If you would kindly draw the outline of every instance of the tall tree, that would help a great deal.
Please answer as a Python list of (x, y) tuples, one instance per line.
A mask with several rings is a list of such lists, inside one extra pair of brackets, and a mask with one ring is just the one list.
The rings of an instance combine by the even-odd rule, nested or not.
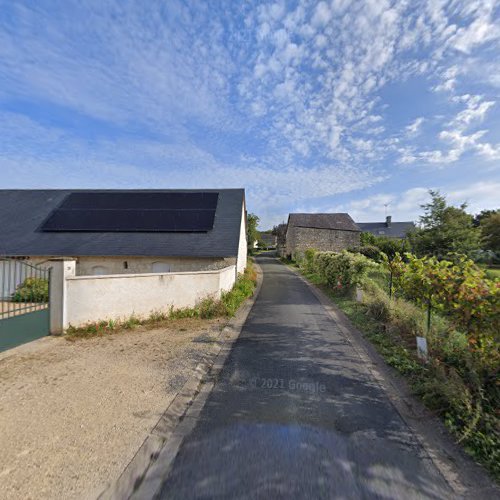
[(254, 244), (259, 238), (259, 234), (257, 229), (260, 218), (256, 214), (248, 213), (247, 216), (247, 242), (249, 249), (253, 249)]
[(446, 198), (437, 191), (430, 190), (431, 202), (423, 205), (424, 214), (420, 218), (419, 228), (409, 235), (412, 248), (419, 255), (433, 255), (441, 259), (451, 253), (458, 253), (470, 256), (480, 248), (480, 231), (474, 224), (473, 216), (465, 212), (468, 204), (464, 203), (458, 207), (447, 205)]
[(287, 224), (283, 222), (283, 223), (277, 225), (273, 227), (272, 232), (272, 234), (276, 236), (277, 238), (277, 243), (280, 247), (281, 246), (285, 245), (286, 241), (286, 236)]
[(489, 216), (500, 212), (500, 208), (496, 210), (483, 210), (478, 214), (474, 217), (474, 224), (475, 226), (479, 226), (481, 225), (483, 220), (487, 219)]
[(480, 227), (482, 238), (483, 248), (486, 250), (490, 250), (500, 255), (500, 209), (495, 211), (489, 211), (490, 213), (480, 219)]

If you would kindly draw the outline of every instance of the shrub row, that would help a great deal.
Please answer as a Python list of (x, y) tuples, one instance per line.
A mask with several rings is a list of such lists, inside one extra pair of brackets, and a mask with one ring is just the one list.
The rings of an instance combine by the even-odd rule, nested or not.
[[(430, 258), (418, 259), (410, 254), (403, 257), (397, 253), (391, 258), (381, 254), (381, 264), (375, 264), (364, 256), (345, 252), (341, 254), (307, 251), (299, 265), (306, 274), (315, 275), (326, 287), (336, 301), (377, 346), (389, 364), (410, 378), (415, 391), (429, 407), (442, 416), (448, 428), (473, 456), (488, 467), (496, 477), (500, 477), (500, 423), (497, 411), (500, 406), (500, 393), (498, 383), (499, 358), (498, 329), (498, 281), (489, 280), (472, 262), (459, 256), (454, 262), (445, 262)], [(426, 336), (430, 359), (426, 364), (417, 359), (415, 336)], [(362, 304), (347, 298), (352, 287), (361, 285), (364, 291)], [(392, 273), (395, 293), (390, 298), (384, 282), (388, 273)], [(435, 312), (428, 332), (426, 311), (429, 299)]]
[(372, 261), (363, 255), (345, 251), (339, 253), (331, 252), (316, 252), (313, 250), (307, 250), (300, 262), (300, 266), (304, 272), (315, 273), (330, 286), (344, 293), (349, 292), (355, 287), (361, 285), (369, 270), (377, 266)]
[(385, 266), (392, 276), (395, 292), (400, 294), (421, 306), (430, 307), (448, 318), (453, 326), (467, 333), (471, 342), (480, 345), (488, 345), (493, 338), (498, 342), (500, 331), (500, 281), (488, 278), (485, 272), (464, 256), (456, 255), (454, 261), (439, 260), (434, 257), (426, 257), (420, 258), (408, 253), (403, 258), (398, 252), (391, 261), (385, 257)]

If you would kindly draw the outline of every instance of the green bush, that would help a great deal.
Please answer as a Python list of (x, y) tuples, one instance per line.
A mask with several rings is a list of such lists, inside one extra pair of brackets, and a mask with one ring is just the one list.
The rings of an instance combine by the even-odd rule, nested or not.
[(14, 302), (48, 302), (49, 296), (49, 283), (47, 279), (41, 278), (26, 278), (16, 289), (12, 296), (11, 300)]
[(212, 319), (218, 317), (233, 316), (244, 300), (252, 295), (254, 291), (256, 283), (256, 274), (251, 264), (249, 264), (244, 273), (238, 276), (236, 283), (231, 290), (222, 294), (220, 300), (216, 300), (212, 298), (205, 298), (195, 308), (171, 309), (169, 317), (173, 319), (190, 318)]
[(370, 259), (375, 261), (378, 262), (380, 261), (380, 250), (377, 246), (373, 245), (363, 245), (358, 248), (354, 248), (349, 250), (354, 253), (358, 252), (363, 255)]
[(369, 270), (375, 268), (377, 265), (361, 254), (353, 253), (347, 251), (343, 251), (339, 253), (331, 252), (316, 252), (312, 258), (312, 267), (317, 274), (326, 281), (329, 286), (338, 291), (345, 293), (351, 291), (353, 287), (361, 284), (365, 278)]
[(300, 269), (306, 273), (312, 273), (315, 271), (314, 262), (315, 254), (317, 253), (315, 249), (310, 248), (310, 249), (305, 250), (303, 258), (300, 264)]

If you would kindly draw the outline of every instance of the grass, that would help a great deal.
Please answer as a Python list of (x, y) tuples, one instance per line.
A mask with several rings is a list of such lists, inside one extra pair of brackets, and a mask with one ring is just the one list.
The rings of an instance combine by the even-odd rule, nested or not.
[(195, 317), (203, 319), (211, 319), (217, 317), (232, 317), (246, 298), (252, 296), (256, 285), (257, 277), (252, 263), (249, 263), (243, 274), (239, 276), (233, 288), (228, 292), (223, 293), (220, 300), (216, 300), (209, 298), (204, 300), (194, 308), (187, 308), (170, 311), (170, 318), (176, 318)]
[(494, 268), (490, 267), (492, 268), (486, 268), (485, 271), (489, 279), (500, 279), (500, 268)]
[(363, 333), (365, 337), (371, 341), (376, 347), (378, 352), (382, 355), (387, 363), (402, 373), (406, 375), (420, 374), (424, 367), (410, 350), (407, 342), (387, 334), (387, 330), (383, 324), (367, 314), (364, 306), (346, 295), (340, 295), (327, 286), (318, 274), (314, 273), (302, 273), (309, 281), (319, 287), (344, 313), (355, 327)]
[[(498, 385), (494, 388), (495, 383), (482, 376), (488, 364), (481, 354), (470, 350), (466, 335), (452, 330), (443, 318), (435, 317), (428, 339), (430, 356), (429, 363), (424, 363), (417, 357), (415, 341), (416, 330), (422, 331), (423, 312), (410, 303), (399, 299), (390, 300), (385, 291), (387, 282), (382, 274), (372, 273), (367, 281), (364, 303), (359, 303), (349, 296), (339, 294), (328, 287), (318, 274), (300, 271), (312, 283), (321, 288), (344, 313), (355, 327), (372, 343), (387, 363), (405, 377), (410, 387), (426, 406), (440, 416), (451, 433), (469, 454), (478, 462), (485, 466), (496, 480), (500, 481), (500, 445), (498, 411)], [(287, 266), (299, 267), (288, 261)]]
[(163, 325), (171, 325), (175, 320), (192, 319), (205, 320), (232, 317), (247, 298), (253, 295), (255, 289), (257, 278), (252, 262), (250, 261), (243, 274), (239, 276), (233, 288), (228, 292), (223, 293), (219, 301), (212, 298), (206, 298), (193, 308), (171, 309), (167, 311), (154, 311), (146, 318), (141, 318), (133, 314), (122, 321), (110, 320), (95, 322), (77, 328), (70, 326), (65, 333), (68, 340), (98, 336), (134, 329), (138, 327), (157, 328)]

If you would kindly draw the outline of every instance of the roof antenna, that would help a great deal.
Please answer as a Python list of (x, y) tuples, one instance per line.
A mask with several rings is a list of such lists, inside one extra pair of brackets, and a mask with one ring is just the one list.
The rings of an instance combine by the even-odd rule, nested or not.
[(391, 204), (389, 203), (385, 203), (384, 205), (385, 209), (384, 207), (384, 214), (386, 218), (387, 216), (387, 207)]

